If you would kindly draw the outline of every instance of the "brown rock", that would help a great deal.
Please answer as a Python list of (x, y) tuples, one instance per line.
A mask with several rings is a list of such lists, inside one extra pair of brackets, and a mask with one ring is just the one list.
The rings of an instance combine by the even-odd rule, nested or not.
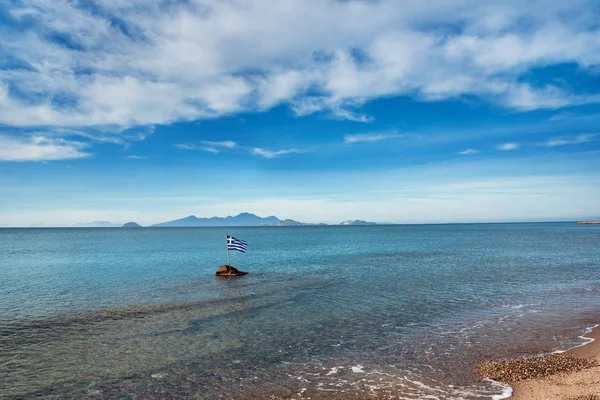
[(217, 276), (226, 277), (233, 277), (242, 276), (248, 274), (248, 272), (239, 271), (238, 269), (229, 265), (220, 265), (222, 266), (218, 266), (217, 271), (215, 275)]

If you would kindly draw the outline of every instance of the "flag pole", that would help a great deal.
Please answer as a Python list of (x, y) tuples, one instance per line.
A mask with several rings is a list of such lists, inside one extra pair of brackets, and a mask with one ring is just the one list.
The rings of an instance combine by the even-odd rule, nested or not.
[(228, 244), (228, 237), (229, 237), (227, 233), (226, 236), (226, 244), (228, 259), (228, 266), (231, 266), (230, 258), (230, 254)]

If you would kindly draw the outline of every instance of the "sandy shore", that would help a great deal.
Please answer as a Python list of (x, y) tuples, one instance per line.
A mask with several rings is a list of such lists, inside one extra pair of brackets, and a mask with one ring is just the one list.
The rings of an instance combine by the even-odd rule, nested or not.
[[(579, 399), (584, 400), (600, 400), (600, 366), (598, 366), (576, 372), (561, 373), (541, 379), (533, 379), (509, 384), (514, 388), (512, 399), (521, 400), (527, 399), (544, 400), (561, 400), (565, 399), (572, 400)], [(600, 326), (584, 336), (590, 338), (596, 339), (592, 343), (569, 350), (566, 354), (581, 358), (594, 359), (600, 362)]]

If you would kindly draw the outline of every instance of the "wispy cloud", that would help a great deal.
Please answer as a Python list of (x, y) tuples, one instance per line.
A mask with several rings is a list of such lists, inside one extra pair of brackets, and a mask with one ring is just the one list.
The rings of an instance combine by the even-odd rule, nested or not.
[(370, 123), (374, 121), (374, 118), (363, 113), (354, 112), (347, 109), (339, 108), (337, 109), (333, 109), (332, 112), (335, 117), (340, 119), (352, 121), (357, 122)]
[(209, 152), (214, 154), (218, 154), (224, 149), (232, 149), (238, 147), (237, 143), (228, 139), (227, 141), (202, 141), (198, 144), (194, 143), (182, 143), (173, 145), (177, 148), (184, 150), (197, 150)]
[(295, 153), (301, 153), (302, 151), (295, 149), (290, 149), (274, 151), (269, 150), (260, 148), (253, 148), (252, 150), (252, 154), (266, 158), (274, 158), (285, 155)]
[(234, 148), (238, 146), (236, 142), (229, 140), (225, 141), (202, 141), (201, 143), (208, 146), (212, 147), (221, 148), (225, 148), (230, 149)]
[(480, 151), (474, 149), (468, 148), (463, 151), (462, 151), (457, 154), (464, 155), (469, 155), (476, 154)]
[[(233, 189), (224, 184), (221, 190), (213, 190), (201, 200), (177, 199), (168, 194), (151, 198), (138, 198), (134, 201), (147, 206), (143, 212), (122, 208), (125, 199), (110, 199), (116, 208), (107, 207), (103, 198), (97, 203), (76, 199), (62, 209), (12, 210), (0, 209), (0, 225), (21, 226), (41, 222), (47, 225), (60, 224), (70, 225), (83, 221), (105, 220), (113, 222), (134, 220), (143, 225), (176, 219), (190, 214), (190, 208), (202, 203), (201, 216), (223, 216), (245, 211), (253, 212), (259, 215), (276, 215), (281, 218), (291, 218), (302, 221), (338, 223), (346, 219), (357, 218), (376, 221), (406, 223), (512, 221), (527, 221), (550, 218), (576, 219), (598, 215), (598, 199), (600, 195), (600, 182), (597, 174), (575, 174), (475, 177), (453, 170), (444, 165), (432, 169), (419, 169), (424, 175), (412, 169), (400, 174), (396, 170), (382, 178), (380, 173), (365, 175), (353, 175), (331, 180), (331, 176), (314, 176), (311, 182), (328, 186), (342, 184), (347, 190), (337, 192), (344, 195), (331, 197), (326, 195), (306, 196), (303, 189), (297, 187), (296, 182), (288, 178), (282, 187), (298, 189), (298, 196), (281, 196), (282, 183), (278, 183), (259, 198), (242, 198), (238, 196), (240, 188)], [(361, 196), (347, 202), (345, 191), (354, 191), (364, 194), (376, 192), (376, 196)], [(97, 194), (81, 193), (97, 201)], [(476, 169), (478, 164), (470, 164), (468, 170)], [(215, 197), (220, 192), (229, 194)]]
[(592, 141), (595, 135), (596, 134), (581, 134), (571, 138), (557, 138), (551, 139), (544, 143), (544, 147), (554, 147), (559, 146), (576, 144), (580, 144)]
[(149, 157), (145, 156), (134, 155), (130, 155), (125, 158), (129, 159), (138, 160), (146, 159)]
[(576, 117), (577, 117), (577, 115), (571, 112), (559, 112), (553, 115), (547, 120), (551, 122), (562, 121)]
[(199, 148), (200, 150), (208, 152), (215, 154), (221, 153), (220, 152), (220, 150), (214, 147), (206, 146), (204, 146)]
[(384, 140), (393, 139), (399, 138), (403, 136), (403, 135), (395, 133), (364, 133), (360, 134), (349, 134), (344, 136), (344, 144), (352, 144), (366, 142), (376, 142)]
[(174, 144), (174, 147), (184, 150), (196, 150), (198, 147), (196, 145), (185, 143), (177, 143), (179, 144)]
[(499, 144), (496, 148), (499, 150), (504, 151), (511, 151), (516, 149), (520, 146), (516, 143), (505, 143), (500, 145)]
[(80, 142), (49, 138), (43, 136), (25, 137), (0, 136), (0, 161), (44, 161), (74, 159), (85, 158), (92, 155), (81, 150), (88, 146)]

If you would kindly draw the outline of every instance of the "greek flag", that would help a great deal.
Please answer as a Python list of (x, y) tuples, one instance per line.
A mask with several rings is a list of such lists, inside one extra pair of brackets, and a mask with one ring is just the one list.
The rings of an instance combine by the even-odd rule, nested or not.
[(227, 246), (228, 250), (236, 250), (245, 253), (247, 248), (247, 242), (237, 239), (231, 236), (227, 235)]

